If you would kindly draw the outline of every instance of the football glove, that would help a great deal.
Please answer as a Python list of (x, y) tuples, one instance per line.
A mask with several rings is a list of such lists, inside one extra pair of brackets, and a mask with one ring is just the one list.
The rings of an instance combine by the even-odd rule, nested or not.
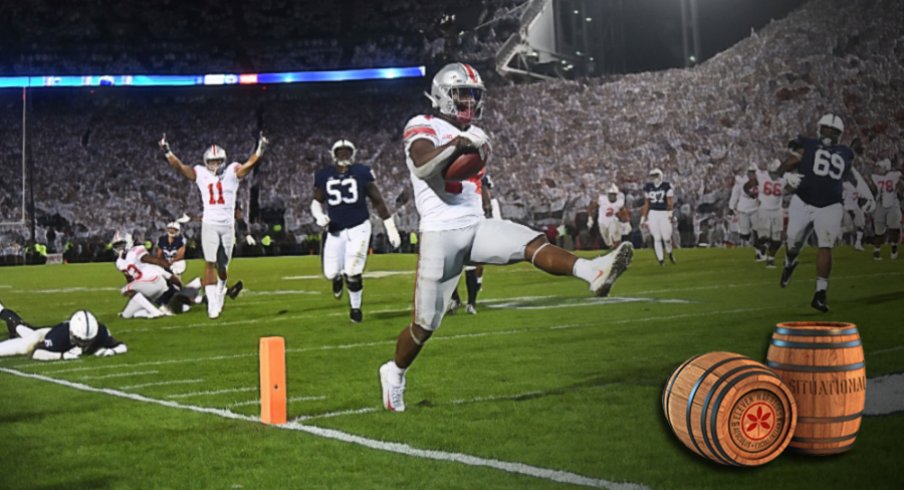
[(393, 249), (398, 248), (401, 243), (401, 238), (399, 234), (398, 230), (394, 222), (394, 219), (391, 215), (388, 219), (384, 220), (384, 226), (386, 230), (387, 237)]
[(160, 148), (163, 153), (164, 157), (167, 157), (172, 154), (170, 144), (166, 140), (165, 133), (163, 133), (162, 138), (158, 143)]
[(55, 361), (61, 359), (62, 354), (57, 352), (53, 352), (43, 349), (36, 349), (32, 355), (32, 359), (40, 361)]
[(802, 174), (795, 172), (790, 172), (785, 174), (786, 183), (790, 188), (794, 189), (798, 188), (803, 178)]
[(864, 204), (862, 205), (861, 209), (862, 209), (864, 213), (869, 214), (873, 213), (875, 211), (876, 207), (876, 201), (873, 199), (866, 199)]
[(70, 349), (62, 354), (62, 360), (71, 360), (78, 359), (81, 355), (83, 351), (81, 347), (75, 346)]
[(647, 221), (647, 217), (646, 216), (642, 216), (640, 220), (639, 225), (640, 227), (644, 227), (645, 226)]
[(258, 145), (255, 152), (259, 159), (263, 155), (270, 141), (264, 136), (262, 130), (259, 135)]
[(587, 225), (588, 229), (592, 229), (594, 225), (594, 221), (593, 217), (588, 215), (587, 221)]
[(101, 348), (96, 351), (95, 351), (94, 355), (98, 357), (107, 357), (115, 355), (115, 353), (112, 349), (108, 348)]
[(248, 246), (255, 246), (256, 244), (256, 242), (252, 235), (249, 234), (248, 236), (247, 234), (245, 240)]

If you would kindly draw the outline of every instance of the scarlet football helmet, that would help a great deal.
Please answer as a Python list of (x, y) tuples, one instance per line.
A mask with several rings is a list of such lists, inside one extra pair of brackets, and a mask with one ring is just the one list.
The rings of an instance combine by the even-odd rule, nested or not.
[(118, 231), (115, 232), (111, 242), (111, 247), (116, 254), (121, 255), (133, 247), (133, 239), (131, 234), (126, 232)]
[(463, 124), (468, 124), (473, 120), (478, 119), (482, 116), (483, 98), (485, 87), (479, 74), (473, 67), (464, 63), (451, 63), (439, 70), (434, 76), (429, 94), (425, 94), (431, 101), (433, 108), (437, 110), (442, 114), (453, 118)]

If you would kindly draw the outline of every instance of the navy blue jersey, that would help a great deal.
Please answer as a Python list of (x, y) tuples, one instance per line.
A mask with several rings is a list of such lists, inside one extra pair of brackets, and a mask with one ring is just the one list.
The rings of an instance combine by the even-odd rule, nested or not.
[(321, 189), (327, 197), (328, 215), (330, 219), (329, 232), (334, 233), (357, 226), (369, 219), (369, 212), (366, 201), (367, 185), (376, 180), (369, 166), (355, 163), (349, 166), (345, 172), (340, 172), (338, 167), (332, 166), (320, 169), (315, 174), (315, 187)]
[(184, 246), (184, 241), (182, 236), (180, 235), (175, 236), (173, 241), (170, 243), (167, 235), (164, 235), (159, 238), (157, 245), (158, 249), (163, 251), (164, 258), (171, 263), (174, 260), (180, 248)]
[[(69, 327), (69, 321), (56, 324), (45, 336), (43, 342), (37, 347), (49, 351), (63, 353), (75, 346), (71, 339)], [(98, 324), (98, 332), (96, 336), (87, 348), (83, 348), (83, 353), (90, 354), (101, 348), (113, 348), (121, 343), (114, 339), (110, 334), (108, 329), (102, 324)]]
[(673, 196), (673, 188), (669, 182), (663, 182), (658, 186), (651, 182), (647, 182), (643, 188), (643, 192), (649, 203), (649, 210), (655, 210), (664, 211), (668, 210), (667, 203), (667, 197)]
[(822, 207), (843, 202), (843, 183), (845, 177), (851, 169), (854, 154), (852, 149), (845, 145), (824, 146), (818, 140), (799, 136), (795, 142), (797, 146), (803, 149), (803, 155), (797, 167), (797, 171), (804, 176), (796, 191), (797, 196), (807, 204), (817, 207)]

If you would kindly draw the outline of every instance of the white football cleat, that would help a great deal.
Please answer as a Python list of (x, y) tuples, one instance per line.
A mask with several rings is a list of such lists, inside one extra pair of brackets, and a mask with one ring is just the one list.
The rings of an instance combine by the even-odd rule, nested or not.
[(466, 313), (472, 315), (476, 315), (477, 311), (475, 305), (469, 304), (467, 304), (465, 309)]
[(590, 283), (590, 290), (600, 297), (608, 296), (614, 283), (620, 275), (626, 271), (633, 257), (633, 245), (628, 242), (623, 242), (612, 252), (602, 257), (598, 257), (592, 261), (593, 266), (596, 271), (594, 278)]
[(401, 412), (405, 411), (404, 395), (405, 387), (405, 376), (403, 372), (399, 382), (390, 365), (393, 361), (390, 360), (382, 365), (379, 369), (379, 374), (382, 390), (382, 397), (384, 408), (389, 411), (397, 412)]

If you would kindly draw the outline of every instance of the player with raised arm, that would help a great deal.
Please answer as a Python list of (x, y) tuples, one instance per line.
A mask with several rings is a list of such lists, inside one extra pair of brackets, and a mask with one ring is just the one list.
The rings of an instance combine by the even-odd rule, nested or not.
[(207, 299), (208, 316), (212, 319), (219, 317), (223, 307), (228, 265), (230, 260), (235, 239), (235, 215), (236, 199), (241, 179), (248, 175), (264, 154), (268, 141), (261, 131), (255, 150), (244, 163), (234, 162), (226, 166), (226, 152), (217, 145), (210, 146), (203, 154), (204, 165), (187, 166), (173, 153), (164, 133), (159, 145), (165, 158), (170, 165), (187, 179), (195, 183), (200, 191), (203, 207), (201, 240), (205, 264), (205, 271), (202, 281)]
[[(378, 215), (382, 219), (391, 246), (397, 249), (401, 241), (396, 225), (375, 182), (375, 178), (371, 167), (355, 162), (356, 148), (352, 142), (341, 138), (333, 144), (330, 150), (333, 165), (318, 170), (314, 177), (314, 190), (311, 211), (317, 225), (327, 229), (327, 234), (323, 247), (322, 259), (324, 276), (333, 283), (333, 293), (336, 300), (341, 297), (344, 280), (349, 292), (350, 318), (353, 323), (360, 323), (363, 319), (362, 307), (363, 273), (366, 264), (372, 229), (370, 221), (370, 215), (365, 197), (370, 199)], [(328, 207), (325, 213), (323, 208), (325, 203)]]
[(818, 135), (816, 139), (800, 136), (789, 143), (789, 151), (778, 172), (783, 174), (789, 187), (795, 190), (788, 209), (787, 252), (780, 282), (781, 287), (786, 287), (798, 262), (798, 257), (811, 226), (815, 233), (818, 247), (816, 266), (817, 274), (816, 287), (811, 306), (819, 311), (828, 312), (827, 287), (832, 265), (832, 248), (841, 236), (843, 189), (843, 181), (850, 181), (867, 201), (874, 201), (866, 183), (852, 165), (854, 153), (851, 148), (840, 143), (845, 125), (839, 116), (831, 113), (821, 117), (817, 123)]
[(646, 183), (643, 188), (644, 198), (644, 203), (641, 209), (641, 227), (646, 223), (654, 242), (654, 250), (660, 266), (664, 265), (664, 251), (672, 264), (676, 263), (672, 248), (672, 220), (674, 204), (674, 189), (670, 183), (663, 180), (663, 171), (655, 168), (648, 173), (652, 181)]
[(887, 241), (891, 247), (891, 259), (896, 261), (900, 239), (902, 217), (901, 204), (898, 194), (904, 192), (904, 182), (900, 168), (892, 170), (891, 162), (888, 158), (880, 160), (877, 164), (877, 172), (871, 175), (871, 183), (876, 192), (877, 205), (873, 215), (873, 219), (875, 236), (873, 256), (874, 260), (881, 260), (881, 247)]
[(766, 268), (775, 268), (775, 255), (781, 244), (782, 234), (784, 230), (784, 217), (783, 208), (784, 182), (778, 171), (782, 162), (775, 158), (766, 170), (757, 169), (745, 185), (744, 192), (757, 196), (758, 205), (754, 222), (758, 241), (756, 245), (761, 255), (766, 257)]
[(76, 311), (68, 320), (51, 327), (35, 327), (28, 324), (15, 312), (0, 305), (0, 320), (6, 323), (10, 339), (0, 342), (0, 357), (19, 355), (30, 355), (33, 359), (41, 361), (68, 360), (78, 359), (82, 355), (92, 354), (99, 357), (105, 357), (127, 353), (127, 345), (112, 337), (107, 327), (98, 321), (93, 314), (85, 310)]
[(622, 236), (630, 232), (630, 215), (628, 210), (625, 206), (625, 194), (620, 192), (616, 184), (610, 184), (605, 195), (600, 195), (597, 201), (592, 202), (588, 208), (588, 228), (592, 228), (595, 214), (597, 218), (597, 222), (602, 239), (607, 248), (615, 248), (620, 244)]
[[(416, 278), (412, 322), (401, 330), (397, 338), (394, 357), (379, 368), (383, 405), (389, 411), (405, 411), (406, 372), (432, 334), (440, 325), (465, 264), (508, 264), (528, 260), (536, 267), (554, 275), (572, 275), (588, 282), (591, 291), (600, 296), (608, 296), (616, 279), (627, 269), (634, 251), (626, 242), (609, 255), (591, 260), (583, 259), (547, 242), (544, 234), (507, 220), (485, 219), (481, 196), (482, 178), (492, 154), (487, 133), (472, 123), (482, 115), (485, 86), (476, 70), (465, 63), (450, 63), (435, 73), (428, 96), (434, 109), (433, 114), (418, 115), (409, 120), (404, 129), (402, 139), (420, 221), (420, 245)], [(453, 169), (467, 168), (467, 172), (452, 173), (456, 178), (448, 178)]]

